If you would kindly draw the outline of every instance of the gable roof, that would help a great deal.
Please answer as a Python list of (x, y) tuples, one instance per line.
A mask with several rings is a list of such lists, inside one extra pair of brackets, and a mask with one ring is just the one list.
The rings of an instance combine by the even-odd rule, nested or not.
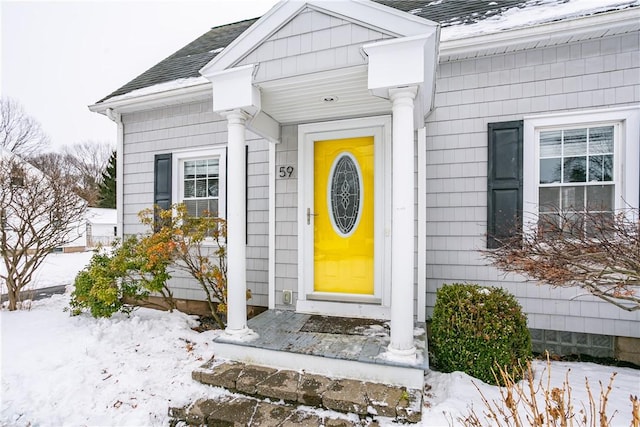
[[(184, 79), (200, 77), (199, 71), (213, 60), (225, 48), (234, 41), (260, 18), (255, 18), (213, 28), (198, 38), (113, 92), (97, 102), (98, 104), (120, 95), (159, 84)], [(376, 3), (438, 23), (456, 38), (457, 29), (470, 28), (485, 22), (489, 24), (501, 15), (538, 7), (550, 8), (568, 4), (572, 0), (434, 0), (372, 0)], [(582, 16), (616, 9), (640, 6), (639, 0), (611, 0), (598, 8), (587, 9), (572, 16)], [(538, 23), (553, 21), (554, 17), (542, 17)], [(468, 32), (459, 31), (463, 38)], [(498, 27), (495, 31), (502, 30)]]
[(102, 102), (110, 98), (153, 85), (180, 79), (199, 76), (199, 70), (208, 63), (223, 49), (259, 19), (255, 18), (213, 28), (192, 42), (177, 51), (162, 61), (97, 102)]
[(378, 3), (390, 7), (439, 23), (443, 27), (454, 25), (463, 25), (472, 23), (476, 23), (501, 13), (513, 7), (522, 8), (535, 5), (543, 2), (545, 0), (522, 1), (524, 0), (503, 0), (499, 1), (481, 0), (445, 0), (435, 1), (413, 0), (372, 0)]

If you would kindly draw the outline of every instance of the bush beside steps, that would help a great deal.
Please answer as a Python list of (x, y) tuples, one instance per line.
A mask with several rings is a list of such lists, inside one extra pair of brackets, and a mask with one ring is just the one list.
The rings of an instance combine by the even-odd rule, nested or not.
[(431, 345), (433, 354), (433, 363), (436, 368), (444, 372), (462, 371), (489, 384), (501, 384), (501, 375), (493, 375), (502, 369), (517, 381), (523, 378), (527, 364), (532, 358), (531, 340), (525, 316), (519, 304), (512, 295), (500, 288), (482, 286), (471, 284), (446, 284), (437, 291), (431, 327), (432, 331)]

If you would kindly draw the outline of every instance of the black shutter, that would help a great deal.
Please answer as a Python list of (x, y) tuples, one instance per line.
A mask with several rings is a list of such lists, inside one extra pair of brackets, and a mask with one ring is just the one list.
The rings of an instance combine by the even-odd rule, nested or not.
[(488, 123), (488, 159), (487, 242), (487, 248), (495, 248), (500, 246), (500, 241), (508, 238), (521, 230), (522, 224), (523, 188), (522, 180), (523, 152), (523, 121), (509, 121), (511, 122)]
[[(154, 166), (154, 205), (161, 209), (166, 210), (170, 208), (172, 201), (172, 153), (155, 155)], [(157, 220), (156, 222), (156, 230), (158, 227)]]

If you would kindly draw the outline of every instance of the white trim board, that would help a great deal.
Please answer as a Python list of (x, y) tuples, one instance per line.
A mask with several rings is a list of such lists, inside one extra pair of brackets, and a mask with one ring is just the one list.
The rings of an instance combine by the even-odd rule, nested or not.
[(417, 289), (417, 307), (416, 314), (418, 322), (426, 322), (426, 251), (426, 224), (427, 224), (426, 211), (426, 127), (418, 128), (417, 135), (417, 185)]

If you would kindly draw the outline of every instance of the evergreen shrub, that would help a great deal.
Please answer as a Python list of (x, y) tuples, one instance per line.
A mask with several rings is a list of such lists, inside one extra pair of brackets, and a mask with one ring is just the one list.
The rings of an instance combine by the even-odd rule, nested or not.
[(76, 315), (87, 310), (95, 317), (110, 317), (117, 312), (130, 312), (134, 308), (128, 301), (140, 301), (146, 298), (153, 292), (161, 294), (171, 308), (175, 307), (172, 296), (166, 287), (166, 283), (170, 276), (167, 270), (170, 260), (156, 253), (155, 244), (148, 236), (139, 239), (135, 236), (130, 236), (122, 242), (115, 242), (110, 251), (99, 250), (92, 257), (88, 266), (76, 276), (70, 303), (72, 314)]
[(526, 320), (519, 304), (512, 295), (500, 288), (466, 284), (446, 284), (438, 290), (431, 325), (432, 336), (430, 342), (436, 367), (443, 372), (461, 371), (490, 384), (501, 384), (500, 376), (496, 375), (501, 368), (517, 381), (523, 377), (527, 363), (532, 357), (531, 339)]
[(77, 274), (74, 282), (75, 288), (71, 296), (70, 306), (74, 315), (80, 314), (84, 309), (89, 310), (93, 317), (109, 317), (119, 311), (129, 311), (123, 301), (124, 297), (132, 297), (137, 294), (136, 290), (123, 284), (121, 271), (114, 269), (114, 255), (102, 252), (96, 252), (92, 257), (88, 266)]

